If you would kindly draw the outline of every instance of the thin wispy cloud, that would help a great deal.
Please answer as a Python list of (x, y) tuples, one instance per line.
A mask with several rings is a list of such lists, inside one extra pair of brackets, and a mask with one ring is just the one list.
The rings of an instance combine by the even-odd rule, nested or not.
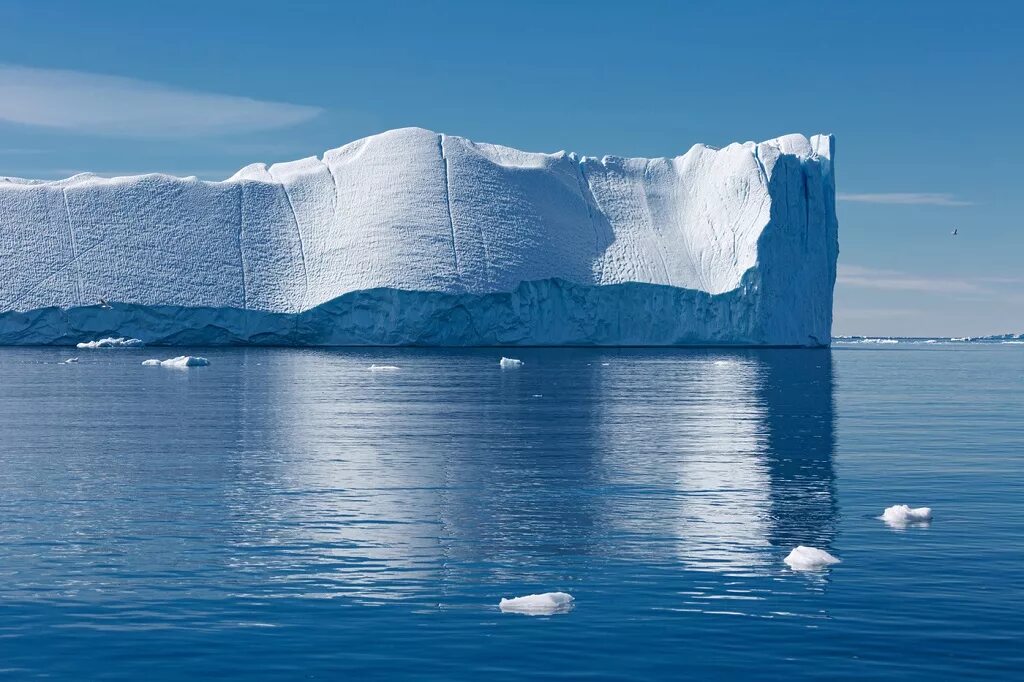
[(77, 132), (119, 136), (173, 138), (259, 131), (295, 125), (312, 119), (323, 111), (318, 107), (259, 100), (239, 96), (192, 91), (135, 79), (74, 71), (42, 69), (0, 64), (0, 121)]
[(892, 291), (901, 291), (942, 294), (992, 294), (997, 293), (977, 281), (961, 278), (916, 275), (897, 271), (876, 269), (853, 265), (840, 265), (838, 269), (837, 283), (842, 286)]
[(895, 205), (921, 205), (944, 206), (971, 206), (973, 202), (958, 199), (951, 194), (943, 193), (837, 193), (837, 200), (848, 202)]

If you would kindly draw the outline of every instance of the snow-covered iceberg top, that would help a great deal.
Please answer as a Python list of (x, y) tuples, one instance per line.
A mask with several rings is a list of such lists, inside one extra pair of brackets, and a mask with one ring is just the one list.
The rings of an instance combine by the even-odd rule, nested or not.
[[(124, 306), (162, 307), (149, 322), (188, 321), (180, 310), (232, 310), (295, 315), (353, 293), (385, 290), (406, 293), (376, 326), (379, 338), (403, 329), (408, 316), (436, 306), (438, 316), (458, 317), (466, 302), (438, 301), (437, 296), (482, 297), (516, 292), (523, 283), (558, 281), (584, 290), (627, 284), (694, 292), (679, 303), (658, 299), (651, 321), (627, 328), (611, 301), (553, 300), (558, 290), (514, 304), (526, 319), (482, 320), (486, 324), (526, 326), (525, 338), (547, 317), (594, 319), (603, 343), (630, 335), (630, 343), (766, 343), (786, 345), (826, 345), (830, 338), (832, 290), (837, 250), (832, 136), (789, 135), (759, 143), (732, 144), (720, 149), (698, 144), (681, 156), (652, 159), (530, 153), (412, 127), (375, 135), (297, 162), (250, 165), (218, 183), (155, 174), (108, 179), (85, 173), (60, 181), (0, 180), (0, 313), (91, 307), (96, 329)], [(19, 319), (17, 333), (7, 331), (15, 322), (0, 320), (0, 342), (30, 342), (42, 334), (59, 335), (39, 321)], [(495, 331), (472, 320), (477, 338), (453, 339), (463, 343), (482, 342)], [(531, 343), (560, 343), (559, 338), (530, 338)], [(677, 330), (657, 326), (690, 319)], [(101, 299), (113, 302), (113, 310), (95, 306)]]

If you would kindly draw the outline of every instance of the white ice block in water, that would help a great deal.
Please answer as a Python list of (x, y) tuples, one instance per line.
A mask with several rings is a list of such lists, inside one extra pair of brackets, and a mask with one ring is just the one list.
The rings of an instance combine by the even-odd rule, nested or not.
[(529, 615), (549, 615), (566, 612), (570, 610), (574, 601), (573, 595), (563, 592), (549, 592), (540, 594), (534, 594), (510, 599), (502, 598), (499, 604), (500, 611), (508, 613), (517, 613)]
[(397, 370), (400, 368), (398, 366), (390, 365), (382, 365), (372, 364), (369, 369), (374, 372), (391, 371)]
[(504, 369), (523, 367), (524, 363), (522, 360), (512, 358), (502, 357), (500, 360), (500, 367)]
[(63, 361), (64, 364), (71, 364), (80, 362), (78, 357), (72, 357)]
[(926, 523), (931, 521), (932, 517), (932, 510), (928, 507), (912, 508), (904, 504), (898, 504), (886, 508), (880, 518), (888, 524), (892, 526), (904, 526), (917, 523)]
[(93, 341), (78, 343), (76, 348), (83, 349), (123, 348), (144, 346), (144, 342), (136, 338), (116, 338), (110, 337)]
[(165, 360), (151, 359), (143, 361), (142, 366), (160, 366), (174, 368), (185, 368), (207, 366), (210, 364), (206, 358), (194, 356), (179, 356)]
[(817, 548), (802, 546), (795, 547), (783, 561), (794, 570), (815, 570), (824, 568), (830, 565), (840, 563), (840, 560), (826, 551)]

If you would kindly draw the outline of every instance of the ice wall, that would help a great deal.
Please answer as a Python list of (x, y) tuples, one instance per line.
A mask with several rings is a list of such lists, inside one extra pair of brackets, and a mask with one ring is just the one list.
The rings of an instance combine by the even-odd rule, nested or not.
[[(791, 136), (715, 149), (699, 144), (675, 159), (642, 159), (530, 153), (409, 127), (375, 135), (305, 160), (272, 165), (252, 164), (221, 183), (154, 175), (105, 179), (86, 174), (55, 182), (0, 179), (0, 343), (64, 343), (100, 328), (168, 344), (208, 326), (209, 342), (256, 343), (268, 337), (282, 343), (599, 344), (723, 343), (820, 346), (829, 342), (837, 244), (831, 136)], [(102, 298), (115, 304), (109, 309), (94, 306)]]

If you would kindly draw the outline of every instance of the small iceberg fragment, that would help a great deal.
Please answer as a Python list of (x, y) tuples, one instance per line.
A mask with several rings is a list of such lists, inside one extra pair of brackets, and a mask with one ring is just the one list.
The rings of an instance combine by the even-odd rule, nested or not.
[(206, 358), (194, 356), (179, 356), (168, 360), (149, 359), (142, 362), (142, 366), (159, 366), (175, 368), (185, 368), (207, 366), (210, 364)]
[(789, 555), (783, 561), (794, 570), (816, 570), (824, 568), (830, 565), (840, 563), (840, 560), (826, 551), (816, 548), (801, 545), (792, 550)]
[(63, 361), (63, 364), (71, 364), (80, 362), (78, 357), (72, 357)]
[(502, 357), (499, 363), (501, 368), (505, 369), (514, 368), (518, 368), (524, 365), (524, 362), (521, 360), (512, 358)]
[(539, 594), (534, 594), (510, 599), (502, 598), (499, 604), (500, 610), (505, 613), (516, 613), (534, 616), (539, 615), (550, 615), (568, 612), (572, 607), (574, 600), (573, 596), (564, 592), (550, 592)]
[(93, 341), (78, 343), (76, 347), (80, 349), (126, 348), (131, 347), (139, 347), (145, 345), (142, 340), (134, 338), (116, 338), (110, 337)]
[(369, 368), (370, 371), (378, 372), (379, 371), (392, 371), (400, 369), (398, 366), (390, 365), (382, 365), (372, 364)]
[(885, 509), (883, 513), (879, 518), (891, 526), (896, 527), (905, 527), (912, 524), (921, 524), (930, 522), (932, 519), (932, 510), (928, 507), (912, 508), (904, 504), (898, 504)]

